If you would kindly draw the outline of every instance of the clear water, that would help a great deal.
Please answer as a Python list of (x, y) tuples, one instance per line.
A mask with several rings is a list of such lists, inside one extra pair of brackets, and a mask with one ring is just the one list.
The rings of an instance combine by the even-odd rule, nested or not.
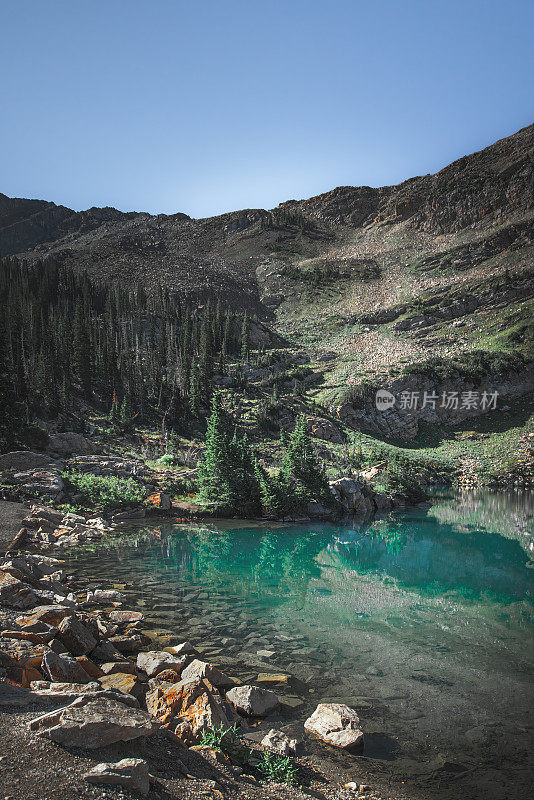
[(252, 679), (260, 672), (283, 672), (292, 675), (290, 684), (279, 691), (284, 707), (278, 724), (298, 733), (302, 722), (320, 700), (342, 701), (358, 709), (367, 738), (363, 757), (345, 756), (313, 743), (310, 748), (327, 756), (342, 779), (356, 778), (363, 769), (370, 780), (403, 797), (524, 798), (530, 784), (528, 765), (532, 744), (532, 708), (534, 573), (529, 555), (534, 537), (532, 496), (469, 492), (455, 498), (437, 500), (430, 509), (421, 508), (375, 522), (363, 529), (330, 525), (251, 524), (229, 521), (205, 525), (162, 525), (136, 529), (123, 536), (68, 554), (84, 577), (124, 585), (129, 606), (142, 608), (146, 616), (144, 628), (159, 646), (190, 638), (209, 659), (242, 679)]

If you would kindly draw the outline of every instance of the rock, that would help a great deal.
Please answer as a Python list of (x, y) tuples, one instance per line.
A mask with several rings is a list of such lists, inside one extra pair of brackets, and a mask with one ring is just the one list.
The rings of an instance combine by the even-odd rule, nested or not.
[(114, 673), (102, 677), (98, 680), (103, 689), (115, 689), (126, 694), (130, 694), (139, 699), (142, 694), (142, 688), (136, 676), (128, 673)]
[(299, 742), (295, 739), (291, 739), (281, 731), (272, 728), (261, 741), (261, 744), (265, 749), (283, 756), (292, 756), (296, 755), (299, 749)]
[(147, 710), (164, 724), (172, 729), (188, 745), (197, 743), (203, 730), (218, 725), (230, 726), (236, 718), (230, 706), (224, 702), (213, 685), (206, 680), (198, 679), (183, 680), (168, 687), (157, 686), (147, 693), (146, 698)]
[(55, 653), (53, 650), (48, 650), (44, 655), (42, 659), (41, 668), (43, 672), (51, 681), (77, 683), (88, 683), (92, 680), (90, 676), (76, 660), (68, 656)]
[(96, 453), (98, 449), (95, 444), (79, 433), (71, 432), (51, 434), (48, 443), (48, 449), (54, 453), (64, 456), (73, 454), (86, 455), (90, 455)]
[(343, 438), (339, 429), (333, 423), (326, 419), (322, 418), (315, 419), (311, 418), (307, 420), (307, 427), (312, 436), (327, 441), (335, 443), (343, 443)]
[(133, 623), (141, 621), (143, 619), (143, 615), (141, 612), (124, 610), (118, 610), (110, 612), (109, 617), (113, 622), (118, 623)]
[(30, 642), (33, 644), (49, 644), (54, 637), (54, 633), (58, 629), (50, 627), (50, 633), (33, 633), (30, 631), (12, 631), (8, 630), (0, 632), (0, 637), (10, 639), (19, 639), (24, 642)]
[(10, 608), (22, 610), (35, 607), (41, 602), (39, 597), (32, 588), (8, 572), (0, 571), (0, 604), (4, 605)]
[(172, 505), (171, 499), (167, 494), (163, 493), (155, 493), (148, 496), (148, 501), (159, 508), (162, 511), (169, 511)]
[(113, 515), (112, 520), (113, 523), (117, 523), (126, 522), (132, 520), (141, 519), (145, 517), (145, 508), (140, 508), (122, 512)]
[(202, 661), (198, 659), (194, 659), (181, 673), (182, 680), (187, 680), (207, 679), (210, 683), (219, 688), (230, 687), (234, 686), (234, 680), (207, 662)]
[(87, 602), (102, 602), (122, 600), (125, 598), (124, 594), (116, 590), (107, 590), (95, 589), (92, 591), (87, 591)]
[(105, 689), (96, 681), (85, 684), (39, 681), (31, 681), (32, 696), (36, 700), (64, 701), (71, 702), (80, 697), (84, 697), (92, 699), (104, 698), (115, 700), (126, 706), (133, 708), (139, 708), (139, 701), (133, 696), (113, 688)]
[(115, 700), (104, 698), (93, 699), (81, 697), (65, 708), (40, 716), (29, 723), (30, 729), (40, 735), (51, 739), (55, 742), (66, 746), (93, 749), (122, 741), (127, 741), (151, 735), (158, 730), (160, 724), (148, 714), (140, 709), (130, 708)]
[(39, 680), (43, 677), (39, 671), (33, 667), (29, 666), (23, 667), (15, 666), (5, 668), (5, 677), (9, 680), (25, 688), (29, 687), (32, 681)]
[(108, 639), (109, 643), (113, 646), (120, 652), (125, 654), (137, 652), (143, 645), (143, 639), (140, 635), (134, 634), (135, 635), (112, 636)]
[(24, 493), (26, 496), (33, 497), (37, 495), (41, 496), (45, 496), (52, 499), (58, 495), (64, 488), (64, 484), (59, 472), (53, 469), (30, 469), (30, 470), (18, 472), (4, 472), (2, 475), (2, 482)]
[(8, 470), (12, 470), (20, 472), (41, 468), (49, 466), (51, 462), (51, 458), (44, 454), (31, 451), (15, 451), (0, 455), (0, 472)]
[(28, 689), (18, 686), (14, 686), (0, 679), (0, 707), (23, 707), (28, 705), (32, 700), (31, 693)]
[(232, 689), (226, 693), (226, 698), (236, 709), (236, 710), (249, 716), (256, 716), (261, 717), (265, 716), (278, 707), (279, 703), (277, 695), (272, 691), (258, 687), (249, 685), (244, 685)]
[(76, 660), (83, 668), (91, 678), (97, 680), (104, 674), (101, 668), (96, 665), (89, 659), (85, 656), (77, 656)]
[(156, 685), (163, 683), (176, 683), (180, 681), (180, 674), (172, 669), (165, 669), (157, 674), (156, 678), (150, 680)]
[(118, 650), (108, 641), (104, 641), (99, 643), (90, 654), (92, 659), (103, 662), (116, 661), (122, 661), (124, 658), (123, 654)]
[(149, 791), (149, 769), (146, 761), (139, 758), (126, 758), (116, 763), (100, 763), (83, 776), (89, 782), (98, 785), (116, 785), (121, 786), (143, 796), (147, 795)]
[(185, 656), (176, 656), (164, 651), (148, 651), (150, 652), (140, 653), (137, 657), (137, 667), (148, 675), (148, 677), (153, 677), (163, 670), (171, 669), (181, 674), (183, 668), (187, 660)]
[(166, 651), (174, 655), (183, 655), (191, 653), (195, 651), (195, 649), (191, 642), (186, 641), (176, 645), (166, 648)]
[(273, 658), (276, 656), (276, 652), (271, 650), (263, 649), (259, 649), (261, 650), (257, 650), (257, 655), (262, 659), (266, 659), (268, 660)]
[(41, 622), (54, 626), (58, 626), (62, 619), (68, 616), (72, 615), (72, 608), (57, 604), (51, 605), (40, 606), (33, 609), (31, 615), (25, 616), (17, 617), (16, 622), (22, 627), (26, 628), (36, 623)]
[(63, 619), (58, 626), (58, 638), (73, 655), (78, 656), (85, 655), (93, 650), (97, 645), (97, 641), (89, 630), (80, 620), (76, 615), (72, 615)]
[(109, 675), (119, 673), (137, 675), (137, 668), (136, 664), (128, 661), (121, 661), (119, 662), (108, 662), (101, 665), (101, 670), (104, 675)]
[(309, 718), (304, 723), (305, 730), (317, 734), (324, 742), (349, 751), (363, 749), (364, 735), (360, 727), (360, 720), (355, 710), (343, 704), (335, 703), (320, 703)]
[(194, 745), (188, 748), (189, 750), (200, 754), (204, 757), (217, 763), (231, 766), (231, 760), (223, 751), (218, 748), (207, 745)]
[(21, 640), (4, 639), (0, 641), (0, 667), (7, 667), (14, 666), (39, 668), (43, 659), (43, 655), (49, 650), (46, 645), (37, 645)]
[(276, 674), (260, 673), (255, 680), (256, 683), (258, 683), (270, 685), (283, 684), (287, 685), (292, 677), (286, 674)]

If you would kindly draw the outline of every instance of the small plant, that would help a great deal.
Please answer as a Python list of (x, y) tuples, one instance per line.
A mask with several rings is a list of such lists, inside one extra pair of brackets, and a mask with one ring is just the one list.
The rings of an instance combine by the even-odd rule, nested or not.
[(226, 746), (235, 741), (237, 737), (237, 724), (227, 727), (222, 724), (208, 727), (202, 731), (201, 736), (200, 744), (224, 751)]
[(279, 783), (283, 783), (291, 785), (296, 784), (297, 769), (292, 763), (289, 757), (284, 757), (277, 754), (263, 751), (258, 767), (259, 772), (267, 779)]

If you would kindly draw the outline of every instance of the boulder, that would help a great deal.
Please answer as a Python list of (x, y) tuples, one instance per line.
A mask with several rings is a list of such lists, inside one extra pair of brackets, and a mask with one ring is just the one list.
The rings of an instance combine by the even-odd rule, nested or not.
[(94, 660), (103, 662), (116, 661), (124, 661), (124, 655), (108, 641), (104, 641), (99, 643), (90, 654), (93, 661)]
[(104, 674), (101, 668), (96, 665), (86, 656), (77, 656), (76, 660), (83, 668), (92, 679), (97, 680)]
[(139, 702), (135, 697), (114, 688), (104, 689), (97, 681), (84, 684), (52, 682), (40, 680), (31, 681), (32, 696), (36, 700), (64, 701), (71, 702), (82, 696), (87, 698), (94, 699), (103, 698), (115, 700), (126, 706), (133, 708), (139, 708)]
[(40, 735), (51, 739), (56, 743), (67, 746), (93, 749), (106, 746), (119, 741), (127, 741), (151, 735), (159, 729), (159, 723), (148, 714), (140, 709), (127, 707), (118, 701), (106, 698), (89, 698), (81, 697), (65, 708), (40, 716), (29, 723), (30, 729)]
[(286, 734), (279, 730), (271, 729), (264, 737), (261, 741), (261, 745), (266, 749), (282, 756), (295, 756), (299, 750), (299, 742), (295, 739), (290, 739)]
[(166, 648), (166, 651), (174, 655), (183, 655), (188, 654), (194, 652), (195, 649), (191, 642), (186, 641), (176, 645)]
[(48, 449), (54, 453), (63, 456), (74, 454), (85, 455), (90, 455), (99, 451), (96, 445), (79, 433), (71, 432), (51, 434), (48, 443)]
[(142, 653), (137, 656), (137, 667), (148, 675), (148, 677), (153, 677), (163, 670), (172, 669), (180, 674), (187, 660), (186, 656), (176, 656), (164, 651), (151, 651)]
[(194, 679), (172, 684), (168, 687), (157, 685), (146, 694), (147, 710), (161, 722), (172, 729), (188, 745), (198, 743), (203, 730), (218, 725), (230, 726), (236, 718), (230, 706), (224, 702), (215, 688), (206, 680)]
[(328, 744), (350, 751), (358, 751), (364, 748), (364, 734), (360, 727), (360, 720), (355, 710), (343, 704), (333, 703), (320, 703), (309, 718), (304, 723), (304, 729), (317, 735)]
[(210, 683), (219, 688), (230, 687), (234, 686), (234, 680), (207, 662), (202, 661), (198, 659), (194, 659), (181, 673), (182, 680), (192, 680), (207, 679)]
[(31, 469), (27, 471), (3, 473), (2, 476), (3, 482), (20, 490), (26, 495), (31, 496), (46, 496), (51, 500), (63, 490), (64, 484), (59, 471), (52, 469)]
[(0, 571), (0, 604), (1, 604), (13, 609), (22, 610), (32, 608), (41, 602), (39, 595), (28, 585), (8, 572)]
[(1, 679), (0, 680), (0, 707), (23, 707), (28, 705), (32, 700), (31, 693), (28, 689), (13, 685)]
[(109, 643), (113, 646), (120, 652), (125, 654), (137, 652), (143, 646), (143, 638), (137, 634), (134, 635), (112, 636), (108, 639)]
[(33, 609), (31, 614), (26, 616), (17, 617), (16, 622), (25, 629), (32, 625), (42, 622), (54, 626), (58, 626), (62, 619), (68, 616), (72, 615), (72, 608), (63, 605), (55, 604), (51, 605), (39, 606)]
[(93, 650), (97, 645), (97, 641), (89, 630), (76, 615), (63, 618), (58, 627), (58, 638), (65, 646), (69, 652), (76, 656), (80, 656), (85, 655)]
[(180, 674), (172, 669), (166, 669), (157, 674), (156, 678), (149, 679), (149, 685), (153, 688), (157, 685), (164, 683), (176, 683), (180, 681)]
[(42, 659), (41, 668), (42, 672), (53, 682), (87, 683), (91, 682), (91, 677), (75, 659), (68, 656), (55, 653), (53, 650), (48, 650), (44, 655)]
[(51, 461), (50, 457), (42, 453), (38, 453), (31, 451), (12, 451), (12, 452), (0, 455), (0, 472), (8, 470), (13, 470), (19, 472), (46, 467), (50, 465)]
[(137, 668), (136, 664), (128, 661), (121, 661), (119, 662), (106, 662), (101, 665), (101, 670), (103, 675), (109, 675), (119, 673), (137, 675)]
[(43, 677), (39, 671), (35, 668), (30, 666), (14, 666), (5, 668), (5, 678), (25, 688), (29, 687), (32, 681), (39, 680)]
[(96, 785), (105, 785), (120, 786), (142, 796), (146, 796), (149, 791), (149, 769), (146, 761), (139, 758), (126, 758), (116, 763), (102, 763), (98, 764), (83, 776), (87, 781)]
[(139, 699), (142, 694), (142, 687), (136, 676), (128, 673), (114, 673), (102, 677), (98, 680), (103, 689), (115, 689), (126, 694), (130, 694)]
[(5, 638), (0, 641), (0, 667), (8, 667), (12, 666), (40, 668), (44, 653), (48, 651), (47, 645), (36, 645), (32, 643), (21, 640)]
[(0, 637), (14, 639), (23, 641), (27, 641), (33, 644), (49, 644), (58, 630), (50, 626), (50, 631), (47, 633), (36, 633), (27, 631), (9, 630), (5, 630), (0, 633)]
[(277, 695), (272, 691), (258, 687), (249, 685), (244, 685), (233, 688), (226, 693), (226, 699), (233, 705), (236, 710), (249, 716), (263, 717), (278, 708), (279, 702)]

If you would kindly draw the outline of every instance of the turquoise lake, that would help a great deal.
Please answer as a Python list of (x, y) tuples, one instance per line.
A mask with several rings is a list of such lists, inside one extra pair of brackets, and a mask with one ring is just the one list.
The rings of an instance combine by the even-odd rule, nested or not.
[(534, 596), (533, 527), (534, 501), (531, 494), (501, 494), (473, 490), (451, 498), (436, 498), (431, 507), (417, 508), (356, 528), (352, 525), (255, 523), (230, 520), (197, 525), (151, 524), (102, 541), (91, 550), (80, 548), (65, 556), (84, 582), (122, 585), (127, 596), (124, 607), (138, 608), (146, 614), (141, 629), (153, 638), (157, 648), (189, 638), (208, 659), (241, 679), (252, 680), (260, 673), (285, 673), (291, 676), (288, 683), (275, 688), (283, 704), (280, 718), (269, 722), (301, 734), (303, 721), (319, 701), (341, 701), (357, 709), (367, 738), (363, 756), (346, 756), (311, 741), (309, 750), (327, 757), (343, 777), (364, 769), (369, 780), (407, 798), (520, 798), (530, 791), (529, 757), (532, 750), (532, 701)]

